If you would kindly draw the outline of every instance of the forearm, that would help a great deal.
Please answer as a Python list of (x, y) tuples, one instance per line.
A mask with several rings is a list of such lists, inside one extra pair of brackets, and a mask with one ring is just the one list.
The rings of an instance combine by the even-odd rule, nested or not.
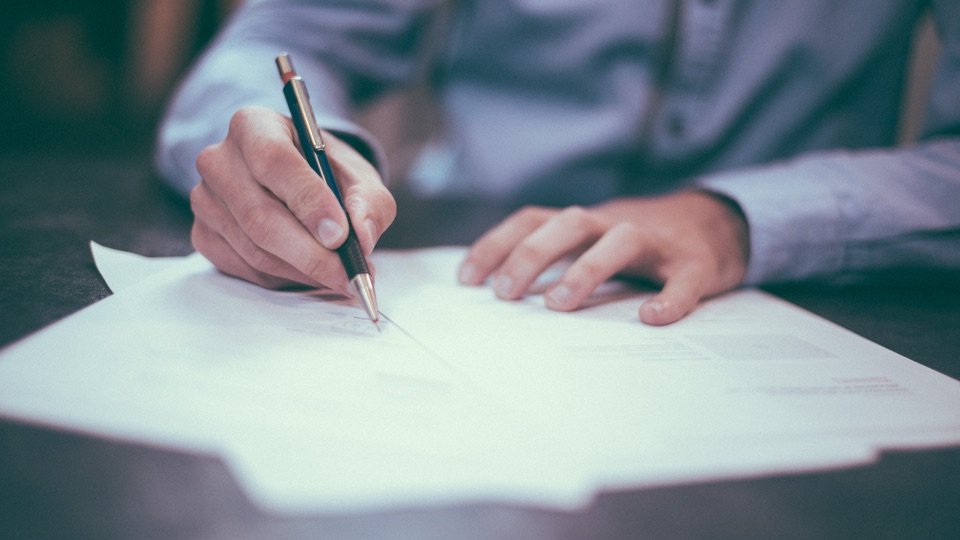
[(884, 151), (834, 152), (806, 156), (788, 162), (703, 178), (699, 182), (701, 186), (729, 197), (739, 205), (748, 221), (750, 232), (750, 259), (745, 282), (749, 284), (812, 279), (851, 280), (873, 272), (902, 268), (960, 268), (960, 140), (942, 140), (910, 148)]
[[(299, 71), (308, 82), (315, 112), (321, 126), (346, 140), (383, 172), (383, 155), (370, 136), (348, 119), (355, 103), (407, 78), (415, 71), (416, 53), (409, 47), (395, 46), (397, 42), (410, 38), (429, 3), (393, 8), (390, 2), (334, 5), (272, 1), (250, 3), (240, 10), (180, 86), (160, 127), (155, 159), (158, 170), (179, 192), (187, 193), (198, 180), (193, 161), (203, 148), (224, 138), (232, 114), (245, 105), (260, 105), (282, 112), (286, 110), (274, 62), (276, 55), (284, 51), (292, 55)], [(390, 55), (381, 51), (397, 51)]]

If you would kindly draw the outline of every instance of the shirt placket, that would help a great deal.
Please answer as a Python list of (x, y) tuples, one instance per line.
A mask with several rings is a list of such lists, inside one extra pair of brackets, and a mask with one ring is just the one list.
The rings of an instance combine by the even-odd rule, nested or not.
[(654, 143), (657, 153), (668, 158), (688, 153), (698, 132), (698, 120), (705, 117), (704, 113), (722, 61), (732, 16), (733, 0), (678, 0), (675, 41), (666, 77), (662, 82), (660, 106), (654, 126)]

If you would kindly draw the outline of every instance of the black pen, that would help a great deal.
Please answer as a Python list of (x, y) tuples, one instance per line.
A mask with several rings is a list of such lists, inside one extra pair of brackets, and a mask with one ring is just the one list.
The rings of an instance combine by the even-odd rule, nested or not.
[(345, 241), (337, 250), (350, 281), (354, 286), (369, 317), (378, 327), (379, 315), (372, 279), (358, 240), (326, 154), (324, 141), (318, 127), (309, 99), (309, 95), (302, 79), (296, 72), (288, 54), (282, 53), (275, 59), (283, 85), (283, 90), (304, 156), (311, 167), (325, 182), (336, 197), (347, 218), (348, 228), (348, 235)]

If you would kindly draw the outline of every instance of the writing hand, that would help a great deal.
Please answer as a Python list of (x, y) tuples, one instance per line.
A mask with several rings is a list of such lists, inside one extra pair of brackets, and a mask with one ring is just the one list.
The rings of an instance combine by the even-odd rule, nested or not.
[(655, 198), (624, 198), (590, 208), (570, 207), (563, 210), (529, 206), (513, 214), (474, 243), (460, 268), (459, 281), (477, 286), (492, 276), (494, 293), (502, 299), (516, 299), (522, 296), (541, 273), (558, 260), (571, 255), (576, 259), (558, 281), (545, 291), (545, 303), (549, 308), (562, 311), (575, 310), (604, 281), (615, 275), (649, 278), (663, 285), (660, 292), (639, 307), (639, 317), (645, 324), (662, 325), (677, 321), (691, 311), (701, 299), (735, 288), (745, 276), (748, 253), (748, 233), (745, 219), (733, 204), (713, 195), (697, 191), (686, 191)]
[[(267, 108), (250, 107), (239, 110), (232, 116), (228, 133), (224, 140), (203, 150), (197, 158), (197, 168), (202, 180), (191, 192), (190, 200), (195, 219), (192, 230), (193, 246), (223, 272), (269, 288), (301, 284), (349, 292), (350, 288), (343, 266), (334, 250), (347, 238), (347, 220), (334, 195), (300, 154), (293, 125), (289, 118)], [(396, 203), (373, 166), (352, 147), (328, 133), (324, 133), (332, 166), (363, 251), (367, 256), (396, 215)]]

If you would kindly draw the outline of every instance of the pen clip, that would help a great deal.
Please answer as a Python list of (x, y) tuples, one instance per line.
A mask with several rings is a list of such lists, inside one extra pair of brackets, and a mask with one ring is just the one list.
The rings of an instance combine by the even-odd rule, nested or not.
[(321, 152), (325, 150), (325, 142), (317, 125), (307, 89), (302, 79), (293, 68), (292, 60), (287, 53), (282, 53), (276, 57), (276, 64), (282, 80), (295, 101), (297, 105), (291, 112), (295, 110), (305, 131), (311, 147), (315, 152)]

